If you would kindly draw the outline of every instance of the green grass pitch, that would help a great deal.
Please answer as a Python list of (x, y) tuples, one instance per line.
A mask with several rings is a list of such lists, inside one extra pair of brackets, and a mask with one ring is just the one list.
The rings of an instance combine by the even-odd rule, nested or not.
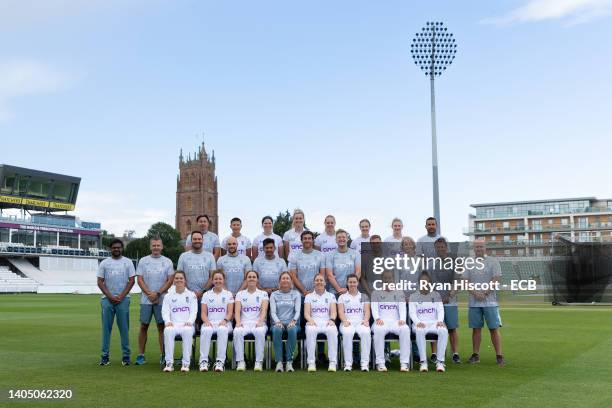
[[(488, 336), (484, 333), (480, 364), (473, 366), (448, 364), (446, 373), (401, 373), (395, 370), (386, 373), (336, 372), (255, 373), (251, 372), (198, 373), (162, 373), (157, 363), (159, 357), (154, 326), (150, 331), (146, 365), (122, 367), (120, 363), (119, 339), (116, 327), (113, 332), (110, 367), (98, 367), (100, 340), (100, 318), (99, 295), (1, 295), (0, 300), (0, 387), (3, 393), (0, 406), (92, 406), (135, 407), (164, 406), (235, 407), (240, 404), (246, 407), (384, 407), (388, 406), (511, 407), (612, 407), (612, 307), (553, 307), (542, 302), (505, 299), (502, 304), (504, 354), (508, 362), (507, 367), (497, 367)], [(66, 389), (74, 389), (73, 401), (10, 402), (6, 399), (7, 389)], [(465, 303), (460, 308), (460, 351), (465, 361), (471, 353), (471, 340)], [(134, 360), (137, 350), (138, 312), (138, 295), (133, 295), (131, 309), (131, 344)]]

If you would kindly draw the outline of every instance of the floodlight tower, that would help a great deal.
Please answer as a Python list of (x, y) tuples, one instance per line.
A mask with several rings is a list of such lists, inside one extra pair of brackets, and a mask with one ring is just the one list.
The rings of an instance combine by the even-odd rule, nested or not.
[(439, 202), (438, 168), (437, 151), (436, 123), (435, 114), (435, 101), (434, 82), (435, 78), (441, 75), (452, 62), (457, 51), (457, 46), (453, 34), (449, 32), (442, 22), (427, 22), (420, 32), (416, 34), (411, 45), (411, 51), (415, 64), (430, 78), (431, 100), (432, 155), (433, 193), (433, 202), (434, 216), (437, 220), (438, 228), (437, 232), (441, 235), (441, 226)]

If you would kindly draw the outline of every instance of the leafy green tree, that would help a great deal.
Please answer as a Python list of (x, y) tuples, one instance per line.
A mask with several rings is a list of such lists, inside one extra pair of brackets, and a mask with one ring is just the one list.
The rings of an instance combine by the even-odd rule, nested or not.
[(151, 226), (144, 237), (133, 240), (127, 244), (124, 251), (124, 255), (132, 259), (139, 259), (150, 254), (150, 238), (161, 238), (164, 246), (161, 254), (171, 259), (175, 267), (181, 253), (185, 251), (181, 243), (180, 233), (169, 224), (162, 222), (158, 222)]
[(148, 231), (146, 236), (150, 239), (158, 237), (162, 239), (165, 247), (176, 247), (180, 246), (181, 237), (179, 232), (169, 224), (163, 222), (159, 222), (152, 225)]
[(135, 239), (128, 243), (125, 247), (124, 252), (124, 256), (133, 259), (138, 259), (150, 254), (150, 250), (149, 239), (145, 237), (141, 238)]
[(273, 226), (273, 232), (283, 238), (285, 232), (292, 228), (292, 217), (288, 210), (285, 210), (285, 212), (279, 212), (279, 213), (274, 221)]

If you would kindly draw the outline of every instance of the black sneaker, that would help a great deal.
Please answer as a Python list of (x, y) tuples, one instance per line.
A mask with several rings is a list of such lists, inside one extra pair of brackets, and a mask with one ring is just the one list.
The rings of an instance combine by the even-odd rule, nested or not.
[(505, 366), (506, 363), (502, 355), (497, 355), (496, 357), (497, 365), (500, 366)]
[(468, 361), (469, 364), (475, 364), (480, 362), (480, 357), (478, 353), (473, 353), (470, 357)]
[(102, 366), (106, 366), (110, 365), (109, 355), (102, 355), (100, 361), (99, 365)]
[(122, 366), (130, 366), (131, 364), (129, 356), (124, 356), (122, 360)]
[(452, 357), (452, 359), (453, 363), (457, 364), (461, 364), (461, 359), (458, 353), (454, 353)]
[(430, 362), (433, 364), (437, 363), (437, 355), (434, 353), (432, 353), (430, 358)]

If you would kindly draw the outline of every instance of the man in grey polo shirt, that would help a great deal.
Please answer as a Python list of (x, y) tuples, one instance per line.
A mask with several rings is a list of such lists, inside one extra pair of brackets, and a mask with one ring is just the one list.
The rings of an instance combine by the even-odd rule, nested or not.
[(433, 258), (437, 256), (436, 249), (435, 251), (434, 244), (437, 239), (441, 237), (437, 230), (437, 221), (435, 217), (430, 217), (426, 219), (425, 227), (428, 234), (421, 237), (417, 240), (416, 251), (417, 256), (423, 256)]
[[(238, 253), (238, 242), (236, 238), (232, 236), (229, 236), (226, 241), (227, 254), (220, 257), (217, 263), (217, 268), (225, 273), (226, 288), (235, 295), (240, 290), (245, 288), (242, 286), (247, 272), (253, 268), (250, 260), (246, 255)], [(212, 288), (213, 284), (212, 279), (210, 279), (206, 286), (206, 289)]]
[(122, 365), (130, 366), (129, 325), (129, 310), (130, 300), (129, 293), (134, 284), (135, 269), (131, 260), (122, 256), (123, 250), (123, 242), (115, 238), (110, 244), (111, 258), (106, 258), (100, 263), (97, 274), (97, 284), (103, 294), (101, 301), (102, 317), (102, 348), (100, 366), (110, 365), (109, 355), (110, 339), (115, 316), (117, 317), (117, 325), (120, 333), (122, 354)]
[(163, 243), (160, 237), (150, 238), (150, 246), (151, 254), (142, 258), (138, 263), (136, 272), (137, 278), (137, 282), (142, 291), (140, 303), (140, 319), (141, 323), (139, 337), (138, 341), (139, 345), (139, 354), (136, 359), (136, 365), (141, 365), (147, 363), (144, 355), (147, 340), (148, 328), (152, 318), (154, 315), (157, 326), (159, 346), (162, 357), (159, 364), (163, 364), (164, 342), (163, 343), (164, 322), (162, 316), (162, 307), (164, 295), (173, 283), (174, 272), (174, 268), (171, 260), (161, 254), (163, 247)]

